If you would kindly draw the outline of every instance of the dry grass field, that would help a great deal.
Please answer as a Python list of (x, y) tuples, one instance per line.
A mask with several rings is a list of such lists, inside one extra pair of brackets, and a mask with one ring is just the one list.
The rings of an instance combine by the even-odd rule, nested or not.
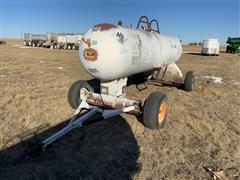
[[(151, 92), (158, 91), (168, 94), (170, 103), (170, 109), (166, 126), (158, 131), (148, 130), (139, 122), (135, 116), (125, 114), (81, 128), (77, 128), (50, 146), (43, 152), (35, 153), (24, 157), (24, 152), (64, 126), (74, 111), (69, 106), (67, 100), (68, 89), (74, 81), (81, 79), (87, 79), (91, 78), (80, 65), (78, 52), (73, 50), (53, 50), (41, 48), (24, 48), (21, 41), (7, 40), (8, 46), (0, 46), (1, 57), (0, 72), (1, 89), (0, 134), (0, 179), (58, 179), (167, 179), (172, 180), (181, 179), (214, 179), (204, 170), (204, 166), (211, 167), (218, 171), (223, 170), (229, 179), (240, 179), (240, 56), (235, 54), (228, 54), (221, 52), (219, 56), (200, 56), (200, 47), (184, 46), (182, 57), (177, 63), (183, 71), (193, 70), (196, 77), (195, 88), (193, 92), (188, 92), (172, 87), (164, 87), (148, 85), (148, 89), (139, 92), (134, 85), (128, 87), (127, 96), (132, 99), (142, 99), (147, 97)], [(222, 78), (222, 83), (214, 82), (211, 76)]]

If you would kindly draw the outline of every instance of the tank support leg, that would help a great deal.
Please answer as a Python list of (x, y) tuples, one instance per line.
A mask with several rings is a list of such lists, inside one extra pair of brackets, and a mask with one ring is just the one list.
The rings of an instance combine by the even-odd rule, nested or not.
[[(159, 84), (173, 86), (181, 88), (183, 86), (184, 80), (183, 75), (181, 71), (178, 66), (174, 63), (172, 63), (163, 69), (161, 68), (156, 70), (156, 76), (153, 76), (155, 77), (151, 79), (146, 83), (155, 84)], [(163, 70), (163, 71), (161, 74), (160, 72)], [(160, 76), (162, 77), (159, 77)]]
[(168, 67), (166, 67), (162, 76), (162, 80), (164, 78)]

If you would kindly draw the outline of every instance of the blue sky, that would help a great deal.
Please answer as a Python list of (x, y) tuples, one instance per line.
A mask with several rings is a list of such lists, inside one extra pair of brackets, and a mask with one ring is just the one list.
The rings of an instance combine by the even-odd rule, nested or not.
[(240, 8), (239, 0), (191, 0), (158, 0), (160, 1), (152, 0), (134, 0), (130, 1), (124, 0), (113, 1), (107, 0), (92, 0), (88, 1), (74, 0), (57, 0), (59, 1), (45, 0), (1, 0), (1, 37), (8, 37), (21, 38), (21, 32), (29, 32), (42, 34), (48, 32), (86, 32), (88, 29), (96, 24), (104, 22), (115, 23), (121, 19), (124, 25), (132, 24), (136, 26), (138, 18), (143, 15), (149, 16), (149, 18), (154, 18), (159, 21), (160, 29), (163, 34), (176, 35), (180, 35), (184, 43), (195, 41), (200, 41), (204, 38), (218, 38), (223, 45), (228, 36), (240, 36), (239, 24)]

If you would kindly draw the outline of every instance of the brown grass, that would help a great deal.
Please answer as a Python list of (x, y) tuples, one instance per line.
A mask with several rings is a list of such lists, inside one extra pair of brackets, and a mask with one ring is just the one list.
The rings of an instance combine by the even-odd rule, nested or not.
[[(178, 64), (184, 73), (189, 70), (193, 70), (197, 78), (194, 91), (189, 93), (172, 87), (164, 87), (148, 85), (148, 89), (139, 92), (133, 85), (128, 88), (128, 97), (134, 99), (145, 99), (153, 90), (168, 94), (170, 101), (170, 109), (167, 123), (164, 129), (157, 131), (147, 129), (133, 116), (126, 114), (73, 131), (52, 145), (44, 152), (23, 159), (19, 158), (23, 152), (51, 134), (64, 125), (64, 121), (72, 115), (73, 111), (68, 104), (67, 99), (68, 89), (73, 82), (80, 79), (89, 79), (90, 77), (80, 65), (77, 51), (53, 50), (38, 48), (22, 48), (11, 46), (1, 46), (1, 97), (0, 128), (0, 179), (81, 179), (85, 178), (90, 179), (212, 179), (202, 166), (211, 166), (217, 170), (222, 169), (230, 179), (238, 179), (240, 171), (240, 86), (233, 84), (232, 80), (240, 80), (240, 63), (238, 55), (222, 53), (218, 56), (201, 56), (197, 54), (183, 54)], [(212, 82), (205, 79), (206, 75), (212, 75), (224, 78), (222, 84)], [(200, 47), (188, 47), (183, 48), (185, 52), (200, 52)], [(56, 67), (63, 67), (62, 71)]]

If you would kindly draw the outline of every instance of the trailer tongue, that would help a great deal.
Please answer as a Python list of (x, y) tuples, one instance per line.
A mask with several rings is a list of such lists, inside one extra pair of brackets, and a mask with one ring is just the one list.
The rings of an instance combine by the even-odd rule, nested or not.
[[(79, 106), (70, 120), (67, 126), (62, 129), (45, 140), (41, 143), (41, 148), (43, 149), (73, 129), (78, 128), (76, 127), (81, 127), (88, 124), (96, 121), (97, 120), (103, 120), (119, 115), (124, 112), (133, 112), (136, 108), (137, 107), (133, 104), (137, 102), (138, 101), (133, 101), (126, 99), (122, 99), (125, 101), (129, 101), (129, 106), (124, 108), (119, 109), (103, 108), (96, 106), (92, 106), (87, 103), (87, 96), (89, 95), (87, 90), (85, 89), (80, 90), (85, 93), (85, 98), (82, 98), (82, 100)], [(96, 119), (90, 119), (96, 114), (100, 115), (100, 117)], [(87, 110), (87, 111), (82, 113), (83, 110)]]

